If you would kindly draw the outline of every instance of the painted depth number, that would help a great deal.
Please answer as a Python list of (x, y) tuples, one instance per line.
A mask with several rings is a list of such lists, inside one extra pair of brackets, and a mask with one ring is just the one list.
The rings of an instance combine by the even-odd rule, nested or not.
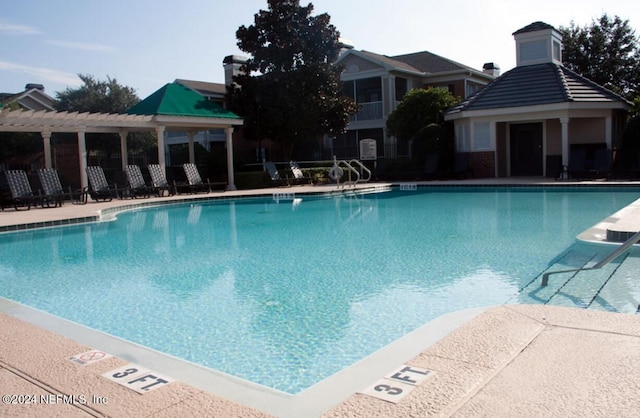
[(415, 388), (429, 377), (432, 371), (425, 369), (407, 365), (403, 365), (400, 369), (386, 376), (360, 393), (390, 402), (394, 403), (398, 402)]
[(142, 394), (161, 387), (172, 382), (173, 380), (167, 377), (140, 367), (134, 364), (130, 364), (103, 374), (102, 376), (130, 389)]

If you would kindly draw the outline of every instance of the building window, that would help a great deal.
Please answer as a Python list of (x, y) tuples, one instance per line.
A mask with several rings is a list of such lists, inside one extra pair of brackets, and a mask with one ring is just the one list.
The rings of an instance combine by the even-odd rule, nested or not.
[(356, 102), (361, 103), (377, 102), (382, 100), (382, 86), (380, 77), (373, 77), (375, 78), (370, 78), (355, 80)]
[(530, 61), (534, 60), (543, 59), (547, 57), (546, 44), (544, 40), (540, 40), (542, 41), (524, 42), (520, 45), (520, 61)]
[(357, 114), (350, 117), (350, 121), (357, 121), (383, 119), (382, 92), (382, 86), (381, 77), (368, 78), (343, 82), (343, 93), (349, 97), (354, 98), (356, 102), (360, 105), (360, 110)]
[(466, 151), (471, 151), (470, 136), (470, 124), (456, 124), (455, 127), (456, 147), (457, 151), (461, 152)]
[(474, 150), (491, 150), (490, 124), (489, 123), (474, 123)]
[(407, 92), (407, 79), (399, 77), (395, 77), (395, 100), (397, 101), (401, 101)]
[(470, 96), (474, 94), (482, 88), (482, 86), (478, 84), (470, 82), (468, 82), (466, 86), (466, 94), (465, 98)]
[(553, 59), (559, 62), (563, 61), (562, 60), (561, 53), (561, 45), (559, 42), (553, 41)]
[(365, 103), (381, 101), (382, 97), (382, 88), (381, 77), (375, 77), (371, 78), (361, 79), (343, 82), (343, 93), (347, 96), (353, 98), (358, 103)]

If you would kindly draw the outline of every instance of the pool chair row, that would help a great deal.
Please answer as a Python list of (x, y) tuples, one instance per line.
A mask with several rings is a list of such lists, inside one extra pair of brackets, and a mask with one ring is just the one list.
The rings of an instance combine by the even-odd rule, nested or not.
[(186, 182), (177, 183), (174, 181), (170, 183), (167, 179), (164, 171), (159, 164), (149, 164), (147, 168), (149, 173), (150, 185), (146, 182), (139, 165), (127, 165), (124, 170), (126, 181), (126, 187), (119, 189), (116, 183), (109, 184), (102, 168), (98, 166), (87, 166), (87, 175), (89, 182), (89, 187), (85, 193), (96, 201), (109, 201), (114, 198), (147, 198), (153, 195), (160, 197), (167, 195), (171, 196), (177, 194), (179, 190), (191, 193), (202, 192), (212, 192), (215, 187), (227, 184), (222, 182), (214, 183), (203, 181), (197, 168), (194, 163), (187, 163), (182, 165), (186, 178)]
[(277, 185), (282, 186), (291, 186), (293, 181), (294, 184), (313, 184), (313, 178), (311, 177), (305, 176), (300, 167), (296, 161), (289, 161), (289, 170), (294, 178), (290, 179), (288, 175), (282, 175), (278, 170), (274, 162), (263, 160), (264, 171), (267, 172), (272, 182)]
[(151, 164), (147, 166), (152, 184), (147, 184), (138, 165), (129, 165), (125, 167), (124, 172), (126, 179), (125, 187), (118, 187), (117, 183), (109, 183), (101, 166), (88, 166), (86, 170), (89, 186), (79, 190), (74, 190), (70, 187), (63, 189), (56, 169), (37, 169), (40, 184), (40, 188), (32, 188), (27, 173), (23, 170), (9, 170), (5, 171), (6, 188), (2, 190), (0, 197), (1, 209), (12, 206), (17, 210), (28, 210), (32, 207), (60, 207), (67, 199), (76, 204), (86, 204), (89, 197), (95, 201), (110, 201), (114, 198), (120, 199), (172, 195), (177, 194), (179, 189), (189, 193), (212, 192), (214, 188), (227, 184), (221, 182), (215, 183), (203, 181), (195, 164), (188, 163), (183, 165), (186, 180), (184, 183), (168, 182), (164, 172), (159, 164)]
[(33, 190), (27, 174), (24, 170), (8, 170), (4, 172), (6, 183), (6, 187), (2, 194), (2, 211), (7, 207), (12, 206), (17, 210), (28, 210), (32, 207), (57, 207), (62, 206), (63, 202), (68, 199), (75, 203), (79, 203), (82, 192), (78, 190), (74, 192), (70, 187), (65, 190), (61, 184), (57, 172), (53, 169), (39, 169), (37, 172), (40, 185), (35, 194)]

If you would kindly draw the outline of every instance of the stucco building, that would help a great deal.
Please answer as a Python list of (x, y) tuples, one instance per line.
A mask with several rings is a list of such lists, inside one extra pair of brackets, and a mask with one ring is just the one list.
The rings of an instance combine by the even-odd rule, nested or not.
[(609, 162), (618, 143), (631, 103), (618, 95), (566, 68), (562, 62), (562, 35), (553, 27), (543, 22), (535, 22), (513, 33), (516, 45), (516, 67), (500, 76), (481, 90), (447, 111), (444, 119), (455, 123), (456, 151), (469, 153), (470, 163), (476, 173), (484, 177), (531, 176), (565, 177), (572, 149), (584, 149), (586, 157), (586, 169), (591, 164), (598, 149), (605, 148)]

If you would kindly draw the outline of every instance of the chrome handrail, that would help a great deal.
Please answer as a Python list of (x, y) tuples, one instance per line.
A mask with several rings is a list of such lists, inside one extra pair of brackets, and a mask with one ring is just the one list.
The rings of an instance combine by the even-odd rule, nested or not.
[(362, 180), (360, 181), (367, 182), (371, 179), (372, 174), (370, 170), (360, 161), (356, 159), (353, 159), (349, 161), (349, 165), (354, 163), (359, 166), (360, 170), (366, 172), (368, 176), (364, 179), (360, 179)]
[(548, 272), (544, 273), (542, 279), (541, 286), (547, 286), (548, 282), (549, 276), (553, 274), (565, 273), (599, 269), (603, 267), (607, 264), (612, 261), (626, 251), (635, 244), (640, 241), (640, 232), (637, 232), (621, 245), (618, 247), (602, 260), (595, 264), (591, 267), (556, 271)]

